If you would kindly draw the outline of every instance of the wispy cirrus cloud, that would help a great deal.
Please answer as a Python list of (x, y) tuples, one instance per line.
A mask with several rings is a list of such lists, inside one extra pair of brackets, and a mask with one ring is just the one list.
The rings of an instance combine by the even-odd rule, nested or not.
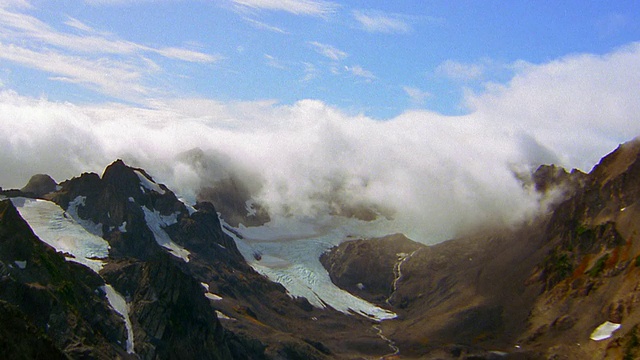
[(345, 66), (345, 70), (349, 73), (357, 77), (363, 78), (364, 79), (368, 82), (370, 82), (376, 79), (376, 76), (370, 71), (365, 69), (358, 65), (355, 65), (355, 66), (348, 67), (350, 66)]
[(30, 8), (33, 6), (26, 0), (0, 0), (0, 8), (8, 8), (12, 7), (17, 8)]
[(288, 34), (290, 33), (276, 26), (270, 25), (260, 21), (250, 18), (246, 18), (245, 16), (244, 20), (246, 21), (254, 27), (258, 29), (268, 30), (269, 31), (282, 34)]
[(322, 55), (332, 60), (338, 61), (344, 59), (349, 55), (347, 53), (331, 45), (321, 43), (314, 41), (309, 43), (317, 52)]
[(355, 19), (364, 30), (374, 33), (407, 33), (412, 30), (411, 26), (407, 20), (407, 17), (399, 14), (390, 14), (375, 10), (355, 10), (351, 13)]
[(326, 16), (336, 11), (338, 5), (332, 2), (317, 0), (232, 0), (234, 4), (241, 8), (261, 10), (282, 11), (297, 15), (322, 16)]
[(149, 75), (159, 73), (163, 69), (148, 57), (155, 54), (169, 59), (197, 63), (211, 63), (220, 60), (221, 56), (175, 47), (153, 47), (121, 39), (114, 35), (106, 32), (101, 32), (77, 19), (69, 17), (64, 23), (76, 32), (69, 32), (56, 30), (36, 17), (0, 6), (0, 58), (34, 69), (50, 73), (52, 80), (70, 82), (108, 95), (131, 100), (148, 95), (151, 90), (145, 83)]
[(485, 64), (479, 63), (464, 63), (452, 60), (447, 60), (442, 63), (436, 68), (436, 73), (440, 74), (455, 80), (461, 80), (465, 81), (478, 79), (482, 77), (485, 71)]
[(424, 105), (425, 101), (433, 95), (430, 92), (424, 91), (418, 88), (409, 86), (404, 86), (403, 89), (405, 92), (409, 97), (414, 105), (420, 106)]

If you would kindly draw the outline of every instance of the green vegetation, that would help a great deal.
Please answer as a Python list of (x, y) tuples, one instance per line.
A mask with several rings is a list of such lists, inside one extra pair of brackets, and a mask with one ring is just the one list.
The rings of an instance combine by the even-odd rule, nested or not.
[(546, 262), (549, 273), (549, 277), (554, 284), (566, 278), (572, 274), (573, 268), (573, 264), (569, 254), (565, 253), (558, 253), (554, 251), (547, 258)]
[(591, 231), (592, 230), (582, 224), (579, 224), (576, 229), (576, 233), (578, 236), (582, 236), (582, 235)]
[(638, 255), (635, 259), (635, 265), (636, 267), (640, 267), (640, 255)]
[(593, 267), (587, 271), (587, 274), (592, 277), (596, 277), (600, 275), (603, 271), (605, 267), (606, 263), (610, 256), (609, 254), (605, 254), (597, 260)]

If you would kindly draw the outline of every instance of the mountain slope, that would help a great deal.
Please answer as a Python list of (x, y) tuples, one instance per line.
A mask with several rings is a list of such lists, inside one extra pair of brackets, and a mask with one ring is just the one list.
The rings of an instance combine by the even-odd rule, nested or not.
[[(372, 272), (387, 275), (378, 277), (377, 287), (394, 288), (393, 292), (385, 301), (400, 318), (382, 323), (383, 332), (398, 345), (403, 356), (455, 358), (466, 353), (481, 357), (492, 357), (490, 349), (530, 358), (635, 358), (638, 354), (637, 330), (640, 318), (637, 305), (640, 300), (640, 207), (640, 141), (636, 139), (621, 146), (605, 158), (587, 175), (577, 172), (568, 173), (555, 167), (540, 167), (533, 177), (537, 191), (561, 194), (547, 212), (535, 220), (514, 229), (500, 229), (477, 234), (427, 247), (422, 246), (410, 254), (393, 238), (345, 242), (324, 256), (326, 265), (336, 283), (351, 291), (356, 284), (370, 281)], [(589, 340), (595, 329), (606, 321), (622, 325), (612, 338), (598, 341)], [(356, 292), (375, 300), (380, 298), (373, 286), (364, 286)], [(375, 262), (377, 269), (363, 263), (379, 257), (382, 248), (386, 258)], [(354, 270), (345, 277), (344, 266)], [(392, 283), (388, 274), (396, 274)]]

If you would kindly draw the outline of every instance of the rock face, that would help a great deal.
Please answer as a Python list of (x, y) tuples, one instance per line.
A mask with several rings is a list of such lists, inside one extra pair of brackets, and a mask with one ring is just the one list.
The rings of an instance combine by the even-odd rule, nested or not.
[(64, 358), (63, 353), (71, 357), (108, 358), (124, 358), (128, 356), (123, 346), (125, 342), (125, 329), (119, 316), (110, 308), (103, 292), (98, 289), (105, 283), (99, 276), (83, 266), (65, 260), (63, 256), (37, 238), (9, 200), (0, 201), (0, 299), (2, 316), (6, 316), (7, 322), (2, 322), (4, 332), (17, 341), (7, 341), (10, 346), (1, 348), (12, 355), (25, 350), (27, 344), (33, 345), (30, 351), (38, 352), (51, 351), (51, 357)]
[(57, 184), (49, 175), (43, 174), (39, 174), (32, 176), (26, 186), (21, 189), (21, 191), (27, 193), (31, 193), (37, 197), (41, 197), (46, 194), (56, 191)]
[[(571, 359), (594, 358), (636, 358), (640, 352), (637, 335), (640, 317), (640, 240), (640, 139), (622, 145), (602, 160), (590, 174), (571, 172), (552, 166), (541, 166), (532, 177), (537, 192), (556, 196), (547, 213), (520, 228), (487, 232), (418, 249), (401, 264), (401, 277), (395, 279), (395, 291), (385, 302), (399, 314), (399, 319), (382, 323), (382, 330), (400, 349), (400, 354), (407, 356), (450, 358), (465, 356), (491, 358), (490, 350), (498, 350), (523, 358), (562, 358)], [(393, 249), (387, 249), (393, 241), (389, 239), (385, 242), (350, 241), (342, 244), (324, 256), (324, 263), (335, 283), (359, 295), (368, 288), (353, 290), (353, 284), (368, 282), (371, 278), (367, 271), (349, 271), (360, 266), (367, 269), (367, 258), (378, 259), (380, 278), (390, 288), (389, 275), (397, 258)], [(606, 321), (623, 325), (612, 338), (596, 342), (590, 339), (591, 332)], [(371, 292), (369, 299), (381, 299), (376, 290)]]
[(383, 305), (393, 294), (395, 281), (402, 276), (401, 265), (412, 253), (425, 246), (410, 240), (403, 235), (397, 234), (382, 238), (356, 241), (350, 241), (330, 252), (323, 254), (320, 260), (323, 265), (328, 271), (333, 282), (340, 287), (366, 300)]

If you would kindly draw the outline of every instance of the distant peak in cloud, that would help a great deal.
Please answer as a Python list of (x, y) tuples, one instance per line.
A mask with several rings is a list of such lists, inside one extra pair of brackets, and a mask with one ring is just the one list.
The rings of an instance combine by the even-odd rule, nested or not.
[(316, 0), (232, 0), (236, 5), (247, 8), (277, 11), (283, 11), (298, 15), (323, 16), (329, 15), (337, 9), (338, 5), (331, 2)]
[(402, 15), (384, 13), (380, 11), (376, 11), (370, 10), (366, 11), (362, 10), (356, 10), (351, 13), (364, 30), (374, 33), (408, 33), (413, 29)]

